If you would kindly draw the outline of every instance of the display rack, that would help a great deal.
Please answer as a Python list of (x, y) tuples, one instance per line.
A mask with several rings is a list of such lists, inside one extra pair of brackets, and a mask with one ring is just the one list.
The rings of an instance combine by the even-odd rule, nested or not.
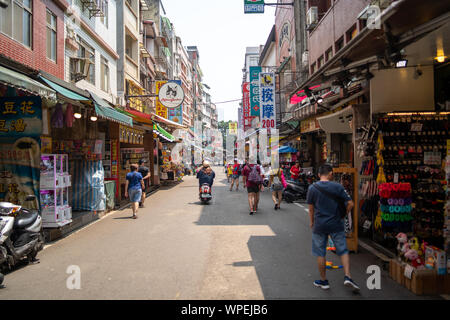
[(120, 148), (120, 156), (121, 154), (120, 161), (121, 165), (120, 166), (120, 175), (121, 195), (122, 199), (124, 198), (125, 190), (126, 174), (129, 172), (131, 164), (138, 164), (139, 160), (144, 159), (147, 165), (150, 163), (150, 156), (148, 151), (144, 151), (144, 148)]
[[(358, 170), (355, 168), (338, 167), (333, 169), (333, 175), (335, 179), (335, 182), (341, 183), (342, 175), (349, 175), (351, 178), (351, 186), (343, 186), (349, 194), (355, 204), (352, 210), (351, 219), (352, 219), (349, 232), (346, 232), (347, 244), (348, 250), (357, 253), (358, 251), (358, 224), (359, 226), (358, 217), (358, 205), (359, 201), (358, 190)], [(348, 223), (347, 218), (345, 223)]]
[(69, 189), (71, 186), (71, 177), (68, 168), (68, 154), (41, 154), (40, 177), (40, 201), (43, 224), (43, 228), (59, 228), (72, 222), (72, 209), (69, 203)]

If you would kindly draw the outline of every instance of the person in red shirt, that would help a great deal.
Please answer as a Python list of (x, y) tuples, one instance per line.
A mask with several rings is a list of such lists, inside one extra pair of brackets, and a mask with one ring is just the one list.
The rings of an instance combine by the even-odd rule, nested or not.
[(291, 179), (294, 180), (298, 180), (299, 177), (301, 172), (300, 163), (301, 162), (296, 162), (296, 164), (290, 169)]
[(243, 174), (244, 184), (246, 185), (248, 193), (248, 199), (250, 211), (250, 215), (253, 215), (257, 211), (259, 199), (259, 194), (261, 185), (253, 182), (249, 180), (249, 176), (252, 171), (253, 167), (256, 166), (256, 170), (260, 176), (261, 174), (260, 166), (256, 164), (247, 164), (243, 169), (242, 176)]
[(237, 159), (234, 160), (234, 164), (232, 167), (232, 180), (230, 188), (230, 190), (231, 192), (235, 183), (236, 183), (236, 191), (238, 191), (239, 185), (239, 178), (241, 174), (240, 165), (237, 160)]

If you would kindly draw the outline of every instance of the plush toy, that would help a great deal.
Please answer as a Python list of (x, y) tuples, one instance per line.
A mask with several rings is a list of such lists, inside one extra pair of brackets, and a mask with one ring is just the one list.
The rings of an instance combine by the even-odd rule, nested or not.
[(405, 233), (398, 233), (396, 237), (398, 242), (397, 251), (400, 256), (402, 256), (409, 250), (409, 246), (407, 236)]
[(421, 258), (419, 256), (417, 251), (413, 249), (409, 249), (405, 254), (404, 256), (410, 261), (412, 266), (415, 268), (422, 269), (423, 267), (423, 262)]
[(417, 237), (414, 237), (410, 239), (409, 238), (408, 243), (410, 248), (416, 250), (420, 256), (419, 251), (419, 242)]

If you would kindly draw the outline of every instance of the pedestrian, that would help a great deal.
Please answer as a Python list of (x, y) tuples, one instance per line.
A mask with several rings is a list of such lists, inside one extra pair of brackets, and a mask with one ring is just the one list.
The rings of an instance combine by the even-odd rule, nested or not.
[(237, 159), (235, 159), (232, 168), (232, 180), (230, 188), (230, 191), (232, 191), (234, 185), (236, 182), (236, 191), (238, 191), (239, 185), (239, 180), (241, 173), (240, 164), (239, 164)]
[(230, 164), (228, 164), (227, 169), (227, 179), (229, 183), (231, 179), (233, 174), (232, 165)]
[(298, 180), (301, 170), (300, 166), (300, 162), (296, 162), (295, 165), (292, 166), (290, 170), (291, 178), (293, 180)]
[(248, 199), (250, 211), (249, 215), (253, 215), (257, 211), (258, 207), (260, 188), (261, 183), (262, 184), (260, 167), (256, 164), (246, 164), (242, 172), (243, 176), (244, 182), (247, 188), (248, 194)]
[(323, 289), (329, 289), (329, 283), (326, 277), (326, 250), (328, 238), (330, 236), (336, 248), (336, 253), (341, 259), (345, 275), (344, 280), (344, 285), (359, 291), (358, 285), (351, 279), (349, 252), (347, 248), (343, 214), (340, 209), (341, 205), (337, 202), (340, 201), (344, 207), (342, 211), (348, 212), (353, 209), (354, 203), (342, 185), (332, 181), (332, 167), (326, 163), (319, 168), (319, 173), (320, 181), (310, 186), (307, 195), (307, 202), (309, 206), (310, 226), (312, 229), (312, 254), (317, 257), (317, 262), (321, 280), (314, 281), (314, 285)]
[(150, 177), (150, 172), (149, 168), (145, 166), (146, 160), (144, 159), (140, 159), (139, 161), (139, 165), (138, 172), (142, 175), (144, 183), (144, 186), (142, 192), (142, 197), (140, 202), (139, 205), (140, 208), (143, 208), (144, 206), (146, 195), (146, 191), (149, 185), (150, 185), (149, 181)]
[(142, 198), (142, 190), (144, 186), (142, 174), (138, 172), (138, 165), (133, 163), (130, 167), (130, 171), (126, 176), (125, 195), (126, 199), (128, 196), (132, 205), (133, 217), (131, 218), (136, 219), (137, 215), (139, 204)]
[(274, 209), (276, 210), (281, 209), (280, 206), (282, 199), (283, 191), (287, 186), (283, 172), (280, 168), (278, 168), (270, 171), (270, 178), (269, 183), (270, 189), (272, 192), (272, 198), (275, 205)]

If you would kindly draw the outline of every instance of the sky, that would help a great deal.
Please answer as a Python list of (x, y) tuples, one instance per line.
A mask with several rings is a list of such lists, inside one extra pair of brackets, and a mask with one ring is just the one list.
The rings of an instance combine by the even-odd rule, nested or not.
[[(210, 88), (211, 102), (219, 102), (238, 99), (242, 97), (241, 88), (246, 47), (253, 47), (265, 44), (275, 20), (275, 11), (274, 7), (265, 6), (265, 14), (244, 14), (244, 0), (161, 0), (168, 17), (174, 26), (175, 32), (181, 39), (184, 46), (197, 46), (200, 54), (200, 66), (204, 76), (203, 80)], [(237, 121), (238, 117), (237, 110), (239, 106), (239, 101), (231, 103), (218, 104), (219, 120), (230, 120)], [(272, 3), (277, 1), (267, 1)]]

